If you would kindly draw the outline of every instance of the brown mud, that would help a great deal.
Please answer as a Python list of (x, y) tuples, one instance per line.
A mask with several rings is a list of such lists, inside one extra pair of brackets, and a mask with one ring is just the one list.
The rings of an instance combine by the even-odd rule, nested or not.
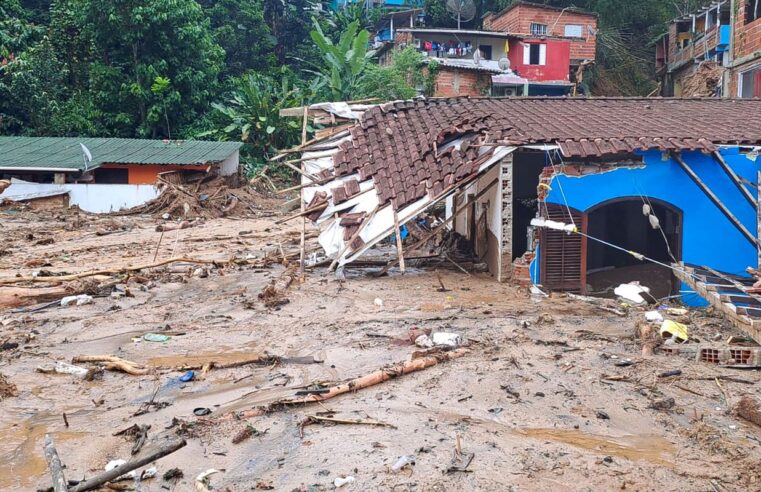
[[(91, 305), (0, 311), (0, 342), (18, 342), (17, 348), (0, 351), (0, 371), (17, 389), (18, 395), (0, 399), (0, 490), (25, 491), (51, 486), (41, 448), (44, 435), (51, 432), (70, 480), (93, 477), (112, 459), (129, 459), (133, 441), (112, 434), (134, 424), (151, 425), (148, 436), (181, 430), (189, 445), (157, 462), (158, 477), (138, 484), (141, 491), (193, 490), (195, 476), (211, 467), (221, 471), (209, 479), (217, 489), (332, 490), (334, 478), (352, 475), (356, 481), (343, 490), (761, 490), (761, 430), (731, 414), (730, 406), (745, 393), (756, 394), (761, 375), (660, 355), (642, 359), (633, 328), (644, 314), (634, 309), (625, 319), (558, 294), (538, 301), (517, 287), (495, 283), (488, 275), (439, 270), (448, 292), (441, 292), (436, 273), (422, 269), (375, 279), (350, 268), (343, 282), (321, 269), (309, 272), (304, 283), (295, 282), (287, 295), (290, 303), (267, 310), (256, 295), (284, 270), (280, 264), (265, 268), (242, 265), (208, 268), (208, 276), (196, 275), (196, 266), (170, 265), (125, 281), (129, 297), (96, 297)], [(70, 273), (146, 262), (181, 255), (207, 259), (256, 258), (298, 244), (298, 225), (275, 226), (273, 218), (211, 219), (189, 229), (165, 233), (160, 245), (155, 218), (139, 216), (101, 218), (85, 216), (1, 212), (0, 278), (41, 270)], [(367, 374), (390, 363), (409, 360), (416, 348), (408, 341), (411, 329), (456, 332), (469, 342), (469, 355), (314, 405), (293, 407), (244, 421), (217, 417), (263, 405), (315, 384), (328, 385)], [(117, 356), (154, 369), (144, 377), (109, 371), (89, 382), (70, 375), (37, 373), (36, 367), (82, 354)], [(737, 334), (724, 320), (696, 309), (690, 315), (691, 337), (705, 340)], [(183, 365), (234, 363), (264, 354), (287, 358), (281, 362), (196, 371), (194, 381), (180, 382)], [(300, 424), (306, 417), (328, 411), (338, 419), (373, 419), (395, 426)], [(475, 454), (466, 471), (448, 472), (459, 435), (463, 453)], [(394, 475), (389, 469), (401, 455), (416, 455), (416, 464)], [(185, 475), (177, 484), (164, 481), (160, 475), (177, 466)], [(671, 410), (654, 410), (652, 402), (669, 397), (676, 401)], [(126, 229), (110, 235), (95, 235), (108, 222)], [(249, 425), (257, 431), (237, 445), (231, 440)], [(148, 342), (142, 336), (149, 332), (169, 335), (166, 342)], [(681, 368), (682, 376), (658, 379), (659, 372)], [(734, 376), (753, 384), (723, 380), (719, 389), (714, 376)], [(323, 363), (291, 363), (288, 357), (311, 357)], [(192, 413), (196, 407), (209, 407), (211, 416), (200, 418)], [(615, 362), (628, 358), (635, 364), (620, 368)], [(149, 400), (159, 404), (136, 416)], [(35, 245), (37, 240), (50, 237), (54, 243)]]

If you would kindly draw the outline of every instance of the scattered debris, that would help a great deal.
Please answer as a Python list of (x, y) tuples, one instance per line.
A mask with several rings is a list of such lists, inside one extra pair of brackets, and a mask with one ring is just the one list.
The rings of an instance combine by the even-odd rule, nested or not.
[(757, 396), (745, 394), (741, 397), (735, 407), (735, 412), (741, 417), (757, 426), (761, 427), (761, 403)]
[(343, 477), (337, 477), (334, 481), (334, 485), (336, 488), (340, 488), (346, 485), (347, 485), (351, 484), (355, 482), (355, 478), (352, 476), (347, 476)]
[(461, 437), (457, 433), (456, 438), (455, 448), (453, 452), (453, 456), (450, 464), (446, 470), (446, 473), (461, 472), (468, 472), (467, 468), (473, 460), (475, 453), (463, 453), (461, 446)]
[(645, 300), (653, 297), (649, 295), (650, 289), (647, 287), (641, 285), (636, 281), (620, 285), (613, 290), (615, 294), (627, 302), (635, 304), (643, 304), (649, 301)]
[(415, 455), (403, 455), (396, 461), (394, 465), (391, 466), (390, 471), (395, 474), (397, 474), (405, 468), (416, 463), (416, 459)]
[(296, 396), (281, 399), (262, 407), (251, 410), (240, 412), (237, 416), (241, 418), (249, 418), (263, 415), (270, 411), (290, 406), (327, 400), (351, 391), (355, 391), (387, 381), (394, 378), (430, 367), (440, 363), (461, 357), (470, 352), (466, 349), (457, 349), (450, 352), (445, 352), (415, 359), (408, 362), (394, 364), (382, 369), (331, 388), (319, 394), (312, 394), (300, 398)]
[(71, 362), (78, 363), (102, 363), (103, 368), (108, 370), (124, 372), (131, 375), (136, 375), (140, 376), (149, 374), (150, 370), (147, 368), (134, 362), (125, 360), (115, 356), (105, 355), (80, 355), (73, 358)]
[(9, 381), (7, 377), (0, 372), (0, 401), (6, 398), (18, 396), (18, 391), (16, 385)]

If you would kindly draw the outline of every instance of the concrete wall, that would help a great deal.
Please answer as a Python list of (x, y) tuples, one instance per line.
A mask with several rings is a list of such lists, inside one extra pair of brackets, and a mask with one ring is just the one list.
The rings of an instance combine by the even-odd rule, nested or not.
[(239, 172), (239, 151), (234, 151), (236, 152), (219, 164), (219, 174), (223, 176), (233, 175)]
[[(645, 167), (636, 168), (623, 168), (612, 171), (582, 176), (554, 175), (550, 185), (552, 189), (546, 199), (547, 203), (565, 205), (560, 189), (564, 191), (569, 206), (584, 212), (603, 202), (617, 198), (646, 196), (664, 201), (683, 211), (682, 260), (687, 263), (706, 265), (718, 270), (736, 274), (744, 274), (745, 267), (757, 265), (757, 248), (746, 239), (672, 159), (663, 160), (660, 151), (651, 151), (644, 154)], [(742, 196), (730, 179), (711, 157), (698, 152), (683, 153), (684, 159), (707, 185), (743, 224), (751, 232), (756, 231), (756, 212)], [(750, 159), (735, 147), (721, 150), (726, 162), (740, 176), (755, 184), (760, 162)], [(688, 295), (682, 298), (687, 304), (702, 305), (701, 299), (695, 295)], [(748, 190), (755, 195), (755, 187), (749, 186)]]
[(84, 211), (95, 213), (105, 213), (122, 209), (135, 207), (153, 199), (159, 195), (159, 191), (154, 185), (84, 184), (68, 184), (60, 185), (44, 183), (31, 183), (14, 180), (11, 186), (2, 193), (0, 197), (11, 199), (38, 194), (51, 193), (58, 191), (67, 191), (69, 195), (69, 206), (77, 205)]

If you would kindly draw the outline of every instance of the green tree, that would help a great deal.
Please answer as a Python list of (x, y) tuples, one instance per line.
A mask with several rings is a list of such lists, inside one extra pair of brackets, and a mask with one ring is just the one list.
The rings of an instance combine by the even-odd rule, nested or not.
[(210, 20), (215, 39), (225, 51), (225, 61), (222, 71), (222, 77), (238, 76), (249, 70), (266, 72), (278, 65), (275, 50), (278, 40), (271, 32), (265, 20), (264, 4), (263, 0), (199, 0)]
[(426, 65), (423, 56), (413, 46), (408, 47), (394, 54), (391, 64), (384, 66), (373, 64), (368, 65), (359, 82), (354, 97), (359, 98), (378, 98), (384, 100), (406, 99), (414, 97), (420, 93), (427, 95), (432, 95), (433, 81), (437, 68), (434, 61)]
[(321, 57), (320, 63), (315, 66), (316, 70), (312, 71), (322, 82), (332, 100), (339, 101), (352, 99), (358, 91), (365, 70), (374, 54), (374, 52), (368, 50), (369, 31), (363, 29), (359, 32), (359, 25), (357, 21), (352, 22), (340, 36), (339, 41), (335, 44), (323, 31), (319, 23), (315, 20), (310, 36), (320, 51)]
[[(166, 107), (170, 122), (166, 126), (182, 127), (204, 113), (215, 96), (224, 55), (223, 51), (213, 38), (208, 20), (195, 0), (90, 0), (86, 27), (92, 34), (95, 60), (90, 66), (90, 85), (95, 94), (95, 102), (113, 133), (125, 136), (156, 137), (167, 136), (161, 117)], [(151, 91), (151, 87), (158, 76), (170, 78), (172, 85), (159, 95)]]

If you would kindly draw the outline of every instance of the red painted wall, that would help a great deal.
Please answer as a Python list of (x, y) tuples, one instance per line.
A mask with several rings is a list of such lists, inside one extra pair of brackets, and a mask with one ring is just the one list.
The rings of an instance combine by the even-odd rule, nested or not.
[[(559, 40), (546, 40), (529, 39), (520, 41), (511, 41), (508, 57), (511, 63), (511, 68), (519, 73), (521, 77), (527, 78), (531, 81), (569, 81), (570, 45), (569, 41)], [(546, 44), (546, 65), (524, 65), (524, 44)]]

